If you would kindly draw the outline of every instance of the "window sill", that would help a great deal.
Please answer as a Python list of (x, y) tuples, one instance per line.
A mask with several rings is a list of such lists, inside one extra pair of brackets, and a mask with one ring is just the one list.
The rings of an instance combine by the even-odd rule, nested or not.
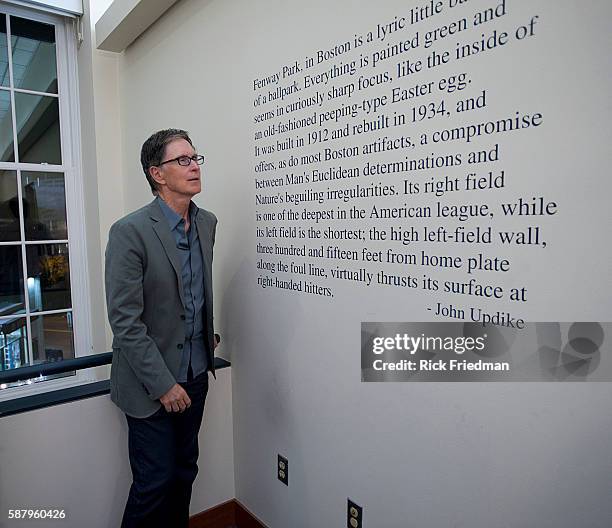
[[(28, 396), (22, 397), (0, 402), (0, 418), (66, 403), (67, 403), (110, 393), (110, 380), (99, 381), (87, 383), (71, 387)], [(215, 358), (215, 369), (218, 370), (225, 368), (230, 367), (231, 363), (221, 358)]]

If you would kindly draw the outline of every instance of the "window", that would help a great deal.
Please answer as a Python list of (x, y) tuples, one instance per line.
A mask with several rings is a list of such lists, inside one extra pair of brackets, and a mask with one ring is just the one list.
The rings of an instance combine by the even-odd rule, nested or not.
[[(0, 4), (0, 370), (76, 357), (90, 350), (90, 338), (83, 221), (78, 129), (78, 102), (76, 86), (76, 50), (71, 21), (67, 18)], [(22, 384), (0, 385), (0, 399)], [(28, 380), (28, 385), (44, 380)]]

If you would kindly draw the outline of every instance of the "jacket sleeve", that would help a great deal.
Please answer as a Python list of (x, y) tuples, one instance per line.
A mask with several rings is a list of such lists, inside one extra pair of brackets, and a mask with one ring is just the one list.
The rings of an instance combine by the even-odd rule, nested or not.
[(146, 326), (142, 320), (144, 305), (143, 285), (146, 256), (144, 245), (140, 236), (133, 225), (121, 223), (111, 226), (105, 257), (105, 281), (108, 316), (114, 336), (113, 346), (124, 356), (135, 375), (146, 389), (151, 399), (158, 400), (177, 382), (168, 368), (156, 344), (148, 334)]
[(213, 224), (212, 227), (212, 246), (214, 246), (216, 234), (216, 229), (218, 221), (217, 217), (212, 213), (211, 212)]

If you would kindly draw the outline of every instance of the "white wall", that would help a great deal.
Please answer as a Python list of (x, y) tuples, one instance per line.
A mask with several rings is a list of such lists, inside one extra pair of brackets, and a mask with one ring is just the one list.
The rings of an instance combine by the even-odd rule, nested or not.
[[(2, 471), (0, 475), (0, 494), (3, 510), (22, 508), (65, 509), (67, 526), (76, 527), (87, 525), (100, 526), (115, 526), (122, 513), (122, 502), (129, 486), (129, 465), (123, 462), (127, 456), (127, 426), (124, 419), (107, 396), (90, 399), (4, 418), (0, 422), (0, 429), (3, 439), (2, 452)], [(8, 521), (6, 512), (3, 520), (7, 526), (28, 525), (33, 526), (37, 523), (53, 524), (49, 521)]]
[(100, 229), (99, 214), (104, 207), (99, 198), (98, 183), (94, 99), (92, 49), (92, 34), (91, 30), (88, 3), (84, 3), (83, 31), (83, 41), (77, 52), (78, 86), (80, 120), (81, 150), (80, 154), (82, 167), (85, 233), (87, 244), (88, 277), (90, 292), (91, 313), (92, 349), (89, 353), (98, 353), (109, 350), (104, 330), (105, 310), (104, 297), (98, 293), (103, 270), (102, 264), (103, 252), (100, 240)]
[[(174, 125), (189, 130), (206, 159), (203, 191), (197, 203), (216, 212), (219, 222), (215, 258), (216, 322), (224, 338), (223, 352), (232, 354), (236, 497), (272, 528), (344, 527), (347, 496), (365, 507), (366, 527), (607, 527), (612, 521), (608, 492), (612, 487), (610, 389), (609, 383), (539, 384), (489, 383), (365, 384), (360, 382), (360, 321), (422, 321), (428, 297), (422, 291), (409, 295), (381, 289), (335, 284), (335, 299), (300, 296), (256, 286), (252, 81), (323, 48), (406, 11), (418, 2), (351, 2), (211, 1), (183, 0), (125, 51), (120, 68), (126, 209), (145, 203), (146, 181), (139, 174), (137, 151), (149, 131)], [(541, 43), (511, 56), (498, 54), (468, 67), (499, 103), (515, 101), (546, 111), (548, 128), (537, 140), (525, 135), (507, 142), (506, 163), (514, 170), (519, 194), (542, 188), (563, 202), (564, 220), (549, 230), (552, 248), (543, 255), (514, 252), (516, 271), (509, 282), (526, 282), (535, 294), (523, 311), (527, 320), (605, 320), (610, 312), (607, 196), (609, 192), (607, 144), (611, 127), (599, 117), (609, 109), (610, 70), (606, 66), (608, 3), (592, 2), (587, 10), (573, 1), (558, 2), (508, 3), (512, 23), (541, 14)], [(286, 488), (274, 478), (277, 452), (289, 457), (291, 486)], [(494, 3), (470, 2), (474, 10)]]
[[(99, 200), (102, 205), (99, 211), (99, 226), (102, 270), (104, 267), (104, 252), (108, 239), (108, 233), (112, 224), (126, 212), (123, 192), (122, 153), (122, 132), (120, 123), (119, 88), (118, 68), (119, 64), (119, 54), (99, 50), (92, 48), (93, 97), (95, 118), (96, 166), (98, 176), (97, 187)], [(91, 24), (92, 42), (95, 42), (95, 23), (111, 3), (107, 0), (90, 1), (92, 11)], [(110, 350), (112, 341), (112, 333), (107, 319), (104, 324), (106, 344), (106, 350)]]
[[(127, 449), (127, 425), (124, 416), (110, 400), (109, 395), (89, 399), (3, 418), (0, 421), (0, 461), (0, 506), (3, 516), (0, 526), (25, 526), (55, 525), (73, 528), (105, 528), (119, 526), (131, 481)], [(231, 452), (227, 450), (227, 439), (232, 437), (230, 371), (221, 370), (207, 397), (204, 422), (199, 439), (201, 452), (199, 461), (200, 475), (194, 487), (191, 508), (192, 515), (232, 498), (234, 489)], [(65, 509), (66, 519), (61, 521), (21, 520), (8, 520), (8, 509)], [(214, 482), (208, 480), (214, 475)]]

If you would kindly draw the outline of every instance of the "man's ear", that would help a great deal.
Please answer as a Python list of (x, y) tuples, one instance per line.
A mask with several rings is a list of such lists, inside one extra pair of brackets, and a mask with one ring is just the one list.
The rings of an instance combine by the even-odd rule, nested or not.
[(166, 184), (165, 180), (162, 175), (160, 168), (156, 166), (151, 166), (148, 170), (150, 175), (154, 181), (158, 184)]

